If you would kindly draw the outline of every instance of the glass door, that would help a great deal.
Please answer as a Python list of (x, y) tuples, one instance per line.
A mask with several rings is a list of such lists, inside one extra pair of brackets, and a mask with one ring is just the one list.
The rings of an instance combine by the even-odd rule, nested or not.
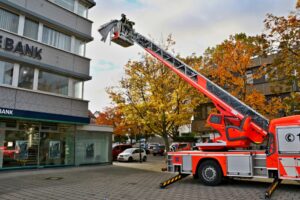
[(47, 166), (74, 165), (74, 126), (61, 126), (63, 125), (55, 126), (50, 126), (42, 125), (40, 135), (40, 160), (39, 164), (43, 166)]

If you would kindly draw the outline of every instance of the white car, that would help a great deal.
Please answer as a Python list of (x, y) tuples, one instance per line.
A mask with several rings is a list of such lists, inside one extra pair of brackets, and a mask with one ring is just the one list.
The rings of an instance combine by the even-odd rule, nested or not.
[[(130, 162), (135, 160), (138, 161), (140, 160), (140, 149), (138, 148), (128, 148), (118, 155), (117, 160), (120, 161), (128, 161)], [(141, 157), (144, 162), (147, 160), (147, 156), (145, 150), (143, 149), (141, 149)]]

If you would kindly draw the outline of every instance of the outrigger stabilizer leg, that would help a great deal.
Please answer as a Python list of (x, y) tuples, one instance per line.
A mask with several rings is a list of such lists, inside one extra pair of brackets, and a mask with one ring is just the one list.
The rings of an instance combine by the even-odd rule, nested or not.
[(272, 184), (270, 185), (265, 194), (265, 199), (270, 199), (273, 193), (278, 187), (280, 184), (282, 180), (282, 179), (275, 178)]
[(167, 186), (172, 184), (190, 175), (188, 174), (180, 174), (179, 172), (179, 174), (161, 183), (160, 184), (160, 188), (163, 189), (167, 187)]

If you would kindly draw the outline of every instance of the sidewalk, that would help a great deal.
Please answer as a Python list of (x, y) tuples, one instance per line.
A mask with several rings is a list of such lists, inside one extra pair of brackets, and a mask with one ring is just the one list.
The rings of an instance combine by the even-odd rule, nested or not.
[[(199, 183), (190, 176), (164, 189), (159, 189), (159, 183), (173, 176), (173, 174), (158, 171), (156, 167), (151, 166), (152, 162), (157, 163), (153, 166), (158, 166), (165, 161), (154, 158), (147, 163), (115, 163), (115, 165), (103, 166), (93, 166), (35, 170), (29, 170), (10, 172), (0, 172), (0, 200), (62, 200), (155, 200), (197, 200), (201, 199), (206, 200), (214, 200), (218, 199), (227, 200), (260, 200), (264, 199), (264, 192), (270, 184), (257, 182), (236, 180), (224, 183), (217, 187), (211, 187), (205, 186)], [(273, 195), (272, 200), (300, 200), (300, 185), (282, 185)]]

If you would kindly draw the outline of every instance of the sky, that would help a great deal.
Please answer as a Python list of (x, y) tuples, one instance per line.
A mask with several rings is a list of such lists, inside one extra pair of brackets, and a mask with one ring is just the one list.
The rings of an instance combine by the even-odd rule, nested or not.
[(101, 38), (97, 30), (101, 25), (113, 19), (120, 19), (121, 12), (126, 14), (127, 18), (135, 22), (135, 30), (143, 35), (152, 38), (156, 41), (161, 41), (171, 34), (176, 42), (174, 49), (176, 53), (182, 56), (188, 56), (192, 54), (201, 55), (209, 47), (213, 47), (229, 37), (229, 35), (242, 32), (248, 35), (256, 35), (262, 33), (264, 29), (263, 21), (267, 13), (271, 13), (278, 16), (286, 16), (295, 8), (296, 0), (95, 0), (96, 6), (89, 10), (89, 19), (93, 21), (92, 35), (95, 40), (87, 44), (87, 51), (86, 56), (91, 59), (90, 72), (92, 80), (85, 82), (84, 93), (84, 99), (89, 101), (89, 108), (92, 112), (101, 111), (106, 107), (111, 105), (111, 101), (105, 91), (105, 87), (116, 86), (124, 74), (123, 66), (130, 60), (138, 60), (140, 57), (139, 53), (144, 53), (143, 49), (136, 45), (126, 48), (108, 42), (104, 43), (100, 41)]

